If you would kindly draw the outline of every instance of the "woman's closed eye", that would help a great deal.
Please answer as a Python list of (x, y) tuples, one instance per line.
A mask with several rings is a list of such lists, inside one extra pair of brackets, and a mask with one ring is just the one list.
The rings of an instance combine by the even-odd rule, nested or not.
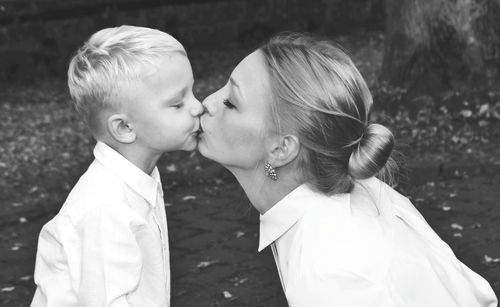
[(234, 109), (236, 108), (231, 102), (229, 99), (225, 99), (224, 98), (223, 103), (228, 109)]

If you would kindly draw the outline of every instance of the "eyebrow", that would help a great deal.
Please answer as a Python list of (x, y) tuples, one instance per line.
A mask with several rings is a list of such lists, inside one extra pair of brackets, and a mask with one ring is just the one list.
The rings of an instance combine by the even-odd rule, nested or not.
[(173, 95), (166, 97), (163, 98), (164, 102), (165, 103), (170, 105), (171, 104), (177, 103), (178, 101), (184, 97), (188, 89), (186, 86), (179, 91)]
[(239, 85), (233, 77), (230, 77), (229, 80), (232, 85), (237, 88), (238, 92), (240, 97), (243, 97), (241, 89)]
[(230, 77), (230, 81), (233, 85), (234, 86), (239, 88), (239, 85), (233, 77)]

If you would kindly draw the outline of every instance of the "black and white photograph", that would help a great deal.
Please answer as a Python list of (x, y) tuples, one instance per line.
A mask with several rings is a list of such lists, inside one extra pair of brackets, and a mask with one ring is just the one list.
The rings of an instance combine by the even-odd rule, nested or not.
[(500, 293), (500, 0), (0, 0), (0, 307), (446, 307), (497, 307)]

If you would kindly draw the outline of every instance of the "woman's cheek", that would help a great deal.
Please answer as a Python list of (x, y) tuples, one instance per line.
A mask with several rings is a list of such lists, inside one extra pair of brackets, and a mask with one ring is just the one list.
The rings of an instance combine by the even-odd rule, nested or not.
[(243, 155), (255, 153), (263, 149), (260, 147), (262, 146), (259, 135), (256, 132), (246, 128), (247, 127), (242, 127), (238, 128), (234, 128), (226, 130), (228, 143), (228, 145), (233, 148), (242, 150)]

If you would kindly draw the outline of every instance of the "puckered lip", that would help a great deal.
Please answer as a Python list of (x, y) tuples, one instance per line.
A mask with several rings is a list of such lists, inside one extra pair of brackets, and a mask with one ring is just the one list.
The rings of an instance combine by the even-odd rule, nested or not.
[(201, 118), (199, 120), (198, 128), (195, 132), (198, 134), (204, 133), (202, 132), (204, 131), (203, 128)]

